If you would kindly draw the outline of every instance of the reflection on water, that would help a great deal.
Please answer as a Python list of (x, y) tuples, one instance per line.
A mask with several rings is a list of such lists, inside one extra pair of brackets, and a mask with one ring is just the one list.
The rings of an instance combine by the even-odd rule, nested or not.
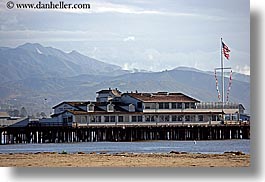
[(167, 153), (171, 151), (175, 151), (197, 153), (222, 153), (226, 151), (241, 151), (245, 153), (250, 153), (250, 140), (222, 140), (218, 141), (213, 141), (161, 141), (127, 142), (92, 142), (76, 143), (72, 143), (34, 144), (20, 144), (4, 145), (0, 145), (0, 153), (24, 153), (47, 152), (60, 152), (65, 151), (69, 153), (83, 152), (87, 153), (94, 152), (100, 153), (98, 152), (117, 153), (122, 152), (145, 153)]

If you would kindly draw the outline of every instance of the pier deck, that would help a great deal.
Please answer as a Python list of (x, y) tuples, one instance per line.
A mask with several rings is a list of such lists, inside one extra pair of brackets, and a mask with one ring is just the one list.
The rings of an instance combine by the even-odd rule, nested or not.
[(153, 140), (213, 140), (236, 139), (250, 139), (250, 124), (226, 124), (222, 125), (196, 124), (174, 124), (170, 123), (128, 124), (125, 123), (121, 124), (111, 124), (100, 124), (78, 125), (70, 125), (72, 126), (62, 125), (29, 125), (26, 127), (8, 127), (0, 128), (0, 138), (1, 144), (30, 143), (54, 143), (77, 142), (114, 141), (130, 141)]

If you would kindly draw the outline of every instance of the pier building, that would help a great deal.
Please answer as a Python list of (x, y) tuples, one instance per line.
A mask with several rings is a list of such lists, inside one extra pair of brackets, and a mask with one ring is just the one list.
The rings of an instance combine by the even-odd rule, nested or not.
[(67, 125), (81, 126), (94, 125), (161, 125), (168, 124), (166, 125), (187, 124), (193, 125), (214, 124), (235, 124), (240, 122), (240, 115), (243, 115), (245, 110), (242, 104), (235, 103), (209, 102), (201, 102), (198, 100), (182, 93), (170, 93), (166, 92), (146, 93), (130, 92), (132, 93), (123, 93), (116, 89), (109, 89), (105, 90), (101, 90), (97, 92), (96, 101), (63, 102), (53, 107), (54, 113), (52, 116), (54, 122), (58, 122)]

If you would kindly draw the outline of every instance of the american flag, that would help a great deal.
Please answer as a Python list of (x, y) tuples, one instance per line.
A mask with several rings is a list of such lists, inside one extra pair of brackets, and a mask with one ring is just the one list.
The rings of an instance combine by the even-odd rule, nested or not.
[(230, 50), (226, 44), (222, 41), (222, 49), (223, 53), (227, 60), (229, 60), (230, 54), (229, 55), (230, 51)]

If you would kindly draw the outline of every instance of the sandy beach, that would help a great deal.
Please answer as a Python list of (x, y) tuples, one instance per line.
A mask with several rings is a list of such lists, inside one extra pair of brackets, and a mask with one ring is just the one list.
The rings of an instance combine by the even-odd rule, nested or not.
[(81, 153), (71, 154), (47, 153), (37, 153), (33, 154), (26, 153), (22, 154), (0, 154), (0, 166), (3, 167), (250, 167), (250, 154), (236, 154), (232, 153), (222, 154), (193, 154), (189, 153), (179, 154), (174, 153), (162, 154), (133, 154), (129, 153), (109, 154), (94, 154), (96, 153), (88, 154)]

